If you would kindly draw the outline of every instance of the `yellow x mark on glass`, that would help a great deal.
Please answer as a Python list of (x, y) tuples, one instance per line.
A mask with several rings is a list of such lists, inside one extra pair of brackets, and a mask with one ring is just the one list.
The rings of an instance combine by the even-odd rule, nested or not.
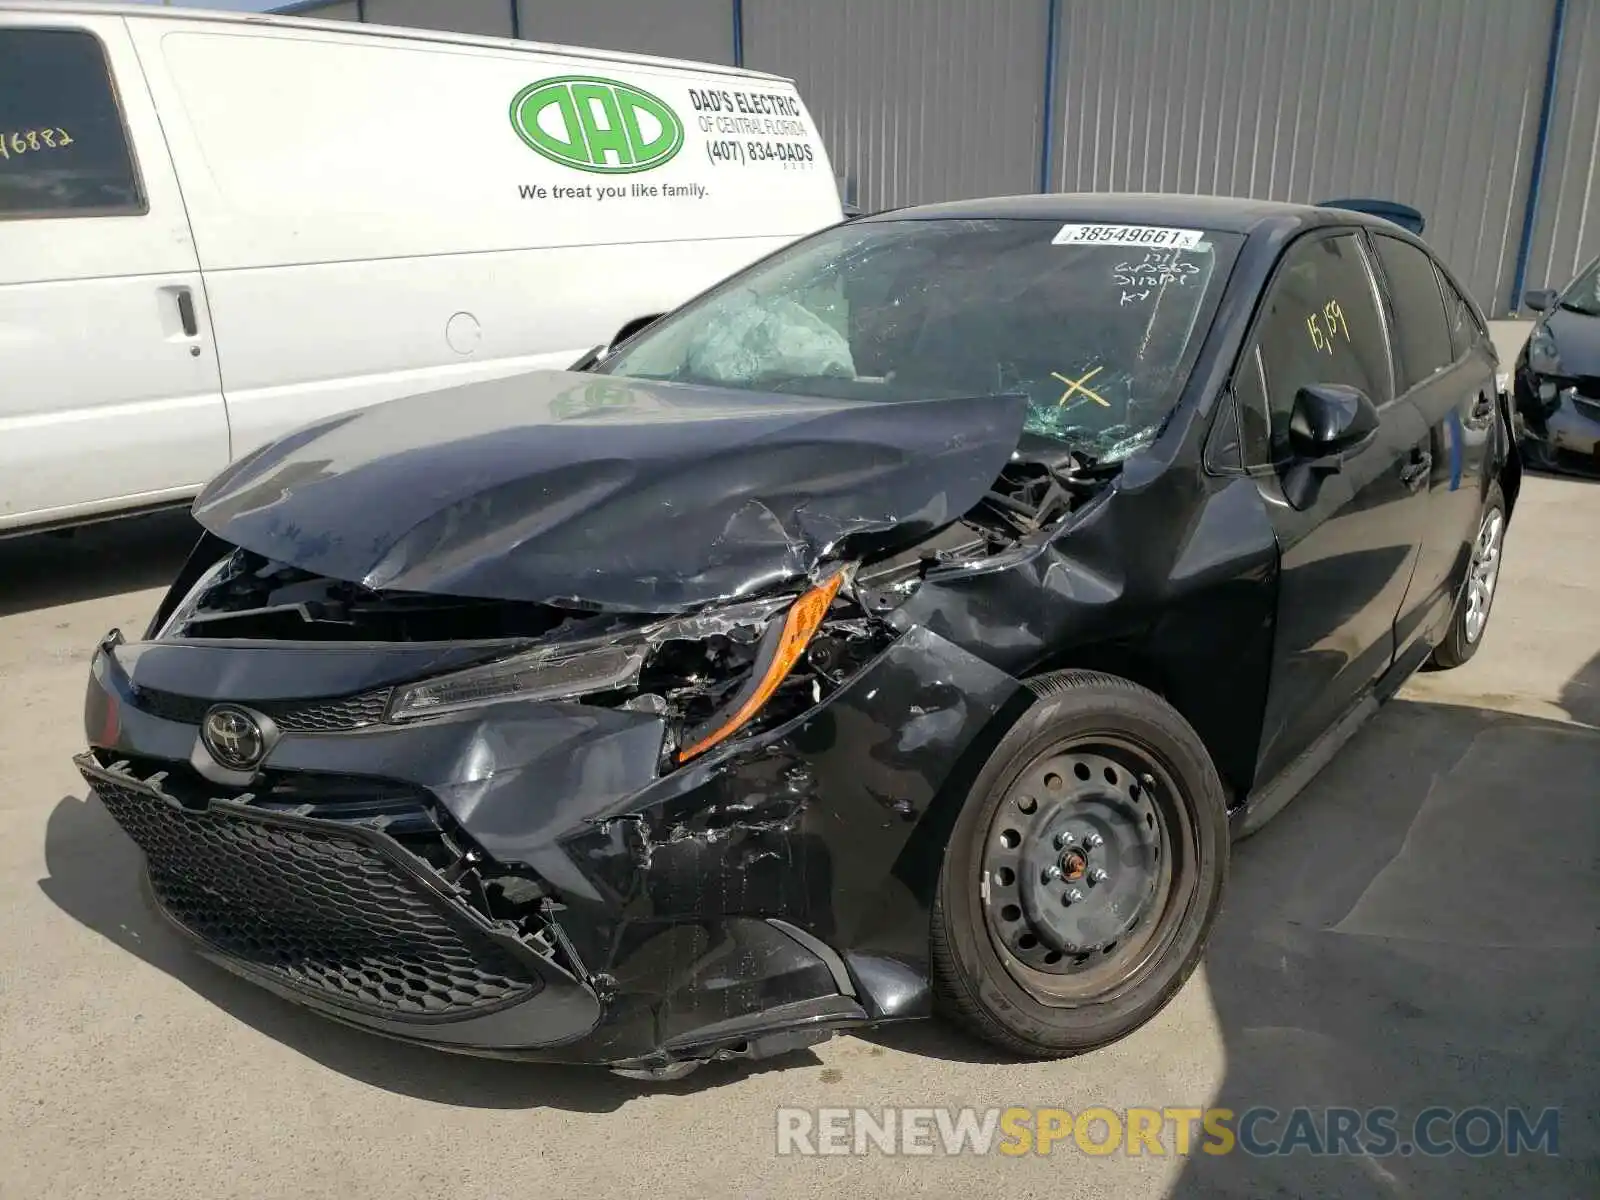
[(1052, 376), (1068, 386), (1058, 401), (1058, 406), (1065, 405), (1070, 397), (1077, 393), (1105, 407), (1110, 407), (1109, 403), (1095, 392), (1084, 386), (1091, 379), (1102, 370), (1104, 366), (1097, 366), (1075, 381), (1057, 372), (1051, 372)]

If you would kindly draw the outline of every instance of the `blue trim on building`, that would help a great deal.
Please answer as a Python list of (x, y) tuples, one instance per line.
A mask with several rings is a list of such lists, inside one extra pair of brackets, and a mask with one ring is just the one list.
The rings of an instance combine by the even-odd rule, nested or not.
[(737, 68), (744, 68), (744, 23), (743, 0), (731, 0), (732, 42), (733, 64)]
[(520, 7), (519, 0), (508, 0), (510, 12), (510, 21), (511, 35), (513, 39), (521, 39)]
[(1524, 213), (1524, 218), (1509, 304), (1512, 314), (1520, 311), (1537, 218), (1544, 171), (1548, 150), (1549, 128), (1553, 107), (1564, 33), (1567, 0), (1555, 0), (1542, 99)]
[(1044, 100), (1038, 192), (1047, 193), (1052, 190), (1055, 156), (1055, 84), (1060, 22), (1059, 0), (1047, 0), (1044, 81), (1043, 88)]

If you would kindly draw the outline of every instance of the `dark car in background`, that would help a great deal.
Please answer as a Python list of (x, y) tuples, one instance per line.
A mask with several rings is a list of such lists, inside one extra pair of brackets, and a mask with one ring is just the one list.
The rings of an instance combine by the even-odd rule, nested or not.
[(1523, 296), (1524, 306), (1540, 315), (1515, 363), (1514, 384), (1519, 440), (1527, 464), (1542, 469), (1600, 475), (1600, 258), (1594, 259), (1565, 288), (1531, 290)]
[(1521, 475), (1483, 318), (1424, 244), (1394, 223), (1346, 210), (1203, 198), (1093, 195), (982, 200), (864, 216), (791, 245), (567, 372), (545, 371), (394, 402), (313, 425), (229, 467), (196, 501), (205, 535), (142, 636), (107, 635), (92, 662), (81, 773), (145, 855), (150, 897), (204, 954), (273, 991), (351, 1025), (443, 1048), (671, 1077), (713, 1058), (769, 1055), (858, 1025), (944, 1013), (1012, 1053), (1062, 1057), (1117, 1040), (1157, 1014), (1199, 963), (1223, 893), (1231, 843), (1281, 809), (1415, 669), (1460, 665), (1481, 646)]

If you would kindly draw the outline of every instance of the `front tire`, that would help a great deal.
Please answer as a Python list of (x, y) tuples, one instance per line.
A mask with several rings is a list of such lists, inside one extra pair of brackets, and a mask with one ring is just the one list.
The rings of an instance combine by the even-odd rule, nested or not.
[(1468, 566), (1468, 574), (1444, 639), (1431, 656), (1430, 665), (1439, 670), (1451, 669), (1463, 665), (1476, 654), (1485, 634), (1497, 588), (1507, 520), (1504, 498), (1499, 483), (1492, 483), (1488, 491)]
[(1003, 738), (980, 773), (955, 824), (941, 869), (931, 921), (935, 1007), (984, 1040), (1011, 1053), (1038, 1058), (1064, 1058), (1112, 1043), (1148, 1022), (1171, 1000), (1199, 963), (1219, 907), (1228, 866), (1229, 840), (1225, 791), (1204, 745), (1181, 715), (1157, 695), (1124, 679), (1074, 670), (1028, 681), (1037, 699)]

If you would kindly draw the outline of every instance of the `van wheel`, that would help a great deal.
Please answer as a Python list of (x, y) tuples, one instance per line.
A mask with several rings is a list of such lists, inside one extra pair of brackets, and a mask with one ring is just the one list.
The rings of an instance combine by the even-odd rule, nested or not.
[(1037, 699), (1000, 742), (981, 772), (956, 821), (939, 876), (932, 917), (932, 957), (936, 1008), (986, 1041), (1011, 1053), (1038, 1058), (1066, 1057), (1115, 1042), (1153, 1018), (1171, 999), (1198, 965), (1219, 907), (1228, 865), (1229, 839), (1224, 787), (1202, 742), (1179, 713), (1157, 695), (1128, 681), (1099, 673), (1067, 671), (1028, 681)]
[(1470, 557), (1465, 585), (1457, 601), (1448, 632), (1431, 656), (1430, 665), (1438, 669), (1451, 669), (1464, 664), (1474, 656), (1482, 642), (1497, 589), (1507, 521), (1504, 498), (1499, 483), (1491, 483)]

